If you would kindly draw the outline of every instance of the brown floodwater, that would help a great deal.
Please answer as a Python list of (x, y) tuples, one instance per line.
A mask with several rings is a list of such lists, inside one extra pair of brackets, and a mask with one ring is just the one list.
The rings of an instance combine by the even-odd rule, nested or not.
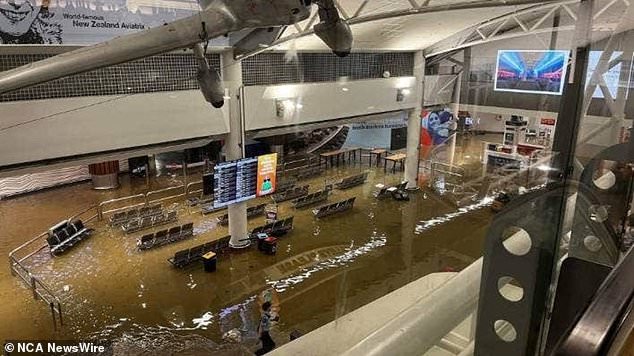
[[(92, 190), (89, 183), (82, 183), (32, 194), (0, 202), (0, 224), (2, 231), (0, 253), (7, 262), (0, 270), (0, 337), (4, 339), (77, 339), (96, 338), (114, 340), (121, 354), (161, 354), (183, 349), (193, 354), (215, 351), (219, 353), (247, 353), (255, 348), (258, 314), (255, 296), (269, 286), (275, 287), (279, 293), (281, 319), (272, 332), (278, 345), (287, 342), (291, 331), (308, 332), (427, 274), (449, 269), (460, 270), (481, 256), (484, 238), (492, 216), (488, 208), (476, 209), (430, 228), (419, 234), (414, 233), (417, 222), (455, 212), (456, 208), (425, 190), (412, 194), (411, 201), (377, 200), (372, 197), (376, 183), (396, 184), (403, 173), (384, 173), (382, 168), (369, 168), (365, 163), (327, 170), (326, 175), (304, 181), (314, 191), (323, 188), (324, 184), (369, 169), (369, 179), (365, 184), (345, 191), (334, 190), (328, 202), (335, 202), (353, 196), (357, 197), (353, 210), (321, 219), (315, 219), (310, 208), (295, 210), (288, 201), (280, 204), (280, 217), (295, 216), (294, 229), (280, 240), (276, 256), (263, 255), (254, 248), (238, 253), (220, 256), (216, 273), (205, 273), (200, 263), (181, 270), (175, 268), (166, 260), (177, 251), (228, 235), (227, 228), (216, 225), (215, 218), (223, 212), (203, 216), (198, 208), (191, 208), (182, 202), (178, 203), (179, 223), (194, 222), (195, 236), (187, 240), (146, 251), (136, 250), (136, 239), (146, 231), (127, 235), (96, 220), (89, 225), (96, 230), (94, 235), (59, 257), (50, 257), (46, 248), (26, 262), (34, 274), (50, 286), (62, 301), (65, 326), (59, 331), (54, 330), (50, 311), (42, 301), (34, 300), (30, 289), (9, 271), (8, 258), (9, 251), (77, 211), (101, 201), (145, 191), (145, 180), (122, 176), (123, 186), (116, 191), (103, 192)], [(221, 347), (223, 333), (234, 328), (241, 329), (245, 339), (242, 346)], [(179, 184), (177, 177), (154, 182), (153, 187)], [(249, 219), (249, 229), (264, 223), (264, 216)], [(249, 203), (270, 202), (270, 198), (259, 198)]]

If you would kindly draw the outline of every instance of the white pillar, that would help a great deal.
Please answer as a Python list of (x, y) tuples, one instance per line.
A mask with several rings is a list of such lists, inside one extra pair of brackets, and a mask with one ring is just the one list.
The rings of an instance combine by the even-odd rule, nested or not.
[[(224, 110), (229, 119), (229, 132), (225, 138), (225, 145), (224, 149), (227, 160), (233, 160), (244, 158), (242, 145), (243, 133), (243, 129), (241, 119), (239, 94), (242, 83), (242, 73), (241, 62), (233, 59), (233, 51), (230, 50), (222, 53), (222, 79), (229, 98), (225, 98), (225, 106)], [(230, 246), (234, 248), (241, 248), (249, 246), (249, 241), (244, 239), (248, 238), (247, 223), (247, 202), (233, 204), (228, 206), (229, 228), (229, 234), (231, 235)]]
[(420, 116), (424, 98), (424, 89), (425, 59), (422, 51), (415, 52), (414, 63), (414, 74), (416, 78), (416, 86), (414, 89), (414, 93), (418, 98), (416, 107), (409, 114), (407, 130), (407, 148), (405, 165), (404, 180), (408, 181), (407, 189), (415, 189), (417, 186), (418, 168), (419, 160), (420, 136), (421, 121)]

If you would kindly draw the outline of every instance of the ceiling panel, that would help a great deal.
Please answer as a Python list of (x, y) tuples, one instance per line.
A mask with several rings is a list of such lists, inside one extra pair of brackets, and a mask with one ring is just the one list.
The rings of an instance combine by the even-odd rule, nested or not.
[[(504, 6), (490, 8), (459, 10), (411, 15), (351, 25), (354, 37), (354, 48), (358, 50), (414, 50), (423, 48), (462, 30), (491, 18), (505, 14), (519, 8), (515, 7)], [(305, 50), (328, 50), (314, 34), (281, 44), (278, 49), (286, 50), (290, 49)], [(372, 9), (382, 12), (394, 10), (399, 10), (400, 5), (407, 9), (406, 3), (410, 6), (408, 1), (396, 1), (394, 5), (387, 5), (381, 8), (381, 4), (394, 3), (388, 0), (370, 0), (366, 8), (372, 3), (376, 3)], [(295, 28), (289, 27), (284, 36), (298, 32)], [(306, 27), (307, 20), (298, 26), (302, 28)], [(347, 7), (347, 2), (343, 1), (342, 7)], [(457, 0), (448, 0), (456, 2), (465, 2)], [(357, 0), (351, 0), (352, 4)]]

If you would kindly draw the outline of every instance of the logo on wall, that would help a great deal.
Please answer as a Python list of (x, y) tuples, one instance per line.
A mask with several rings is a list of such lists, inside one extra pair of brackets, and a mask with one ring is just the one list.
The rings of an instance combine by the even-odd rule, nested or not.
[(196, 0), (182, 0), (177, 2), (161, 0), (152, 1), (149, 7), (146, 1), (138, 0), (0, 0), (0, 44), (61, 44), (88, 45), (105, 41), (117, 36), (157, 26), (191, 15), (199, 10), (199, 6)]

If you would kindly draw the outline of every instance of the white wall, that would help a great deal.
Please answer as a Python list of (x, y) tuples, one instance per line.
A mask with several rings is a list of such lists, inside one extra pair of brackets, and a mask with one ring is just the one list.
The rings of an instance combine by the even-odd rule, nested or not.
[[(334, 119), (397, 110), (409, 109), (416, 106), (416, 100), (420, 97), (420, 93), (413, 93), (415, 77), (401, 77), (397, 78), (379, 79), (331, 83), (319, 83), (245, 87), (245, 94), (246, 100), (245, 111), (246, 130), (256, 130), (273, 127), (302, 124)], [(279, 119), (276, 114), (276, 98), (291, 98), (302, 106), (292, 114)], [(396, 102), (397, 88), (410, 88), (411, 92), (405, 98), (403, 102)]]
[[(177, 91), (141, 94), (128, 96), (85, 97), (0, 103), (0, 166), (94, 153), (223, 134), (228, 133), (228, 104), (221, 110), (215, 109), (206, 103), (199, 91)], [(414, 77), (393, 78), (344, 82), (245, 87), (246, 130), (255, 130), (324, 121), (383, 112), (413, 108), (420, 93), (409, 92), (401, 103), (396, 101), (397, 88), (414, 88)], [(296, 98), (302, 106), (294, 114), (284, 118), (276, 117), (275, 98)]]
[(0, 131), (0, 166), (84, 154), (134, 147), (226, 133), (228, 129), (228, 121), (223, 110), (214, 109), (205, 102), (199, 91), (177, 91), (123, 96), (85, 97), (0, 103), (0, 129), (18, 124), (22, 125)]

